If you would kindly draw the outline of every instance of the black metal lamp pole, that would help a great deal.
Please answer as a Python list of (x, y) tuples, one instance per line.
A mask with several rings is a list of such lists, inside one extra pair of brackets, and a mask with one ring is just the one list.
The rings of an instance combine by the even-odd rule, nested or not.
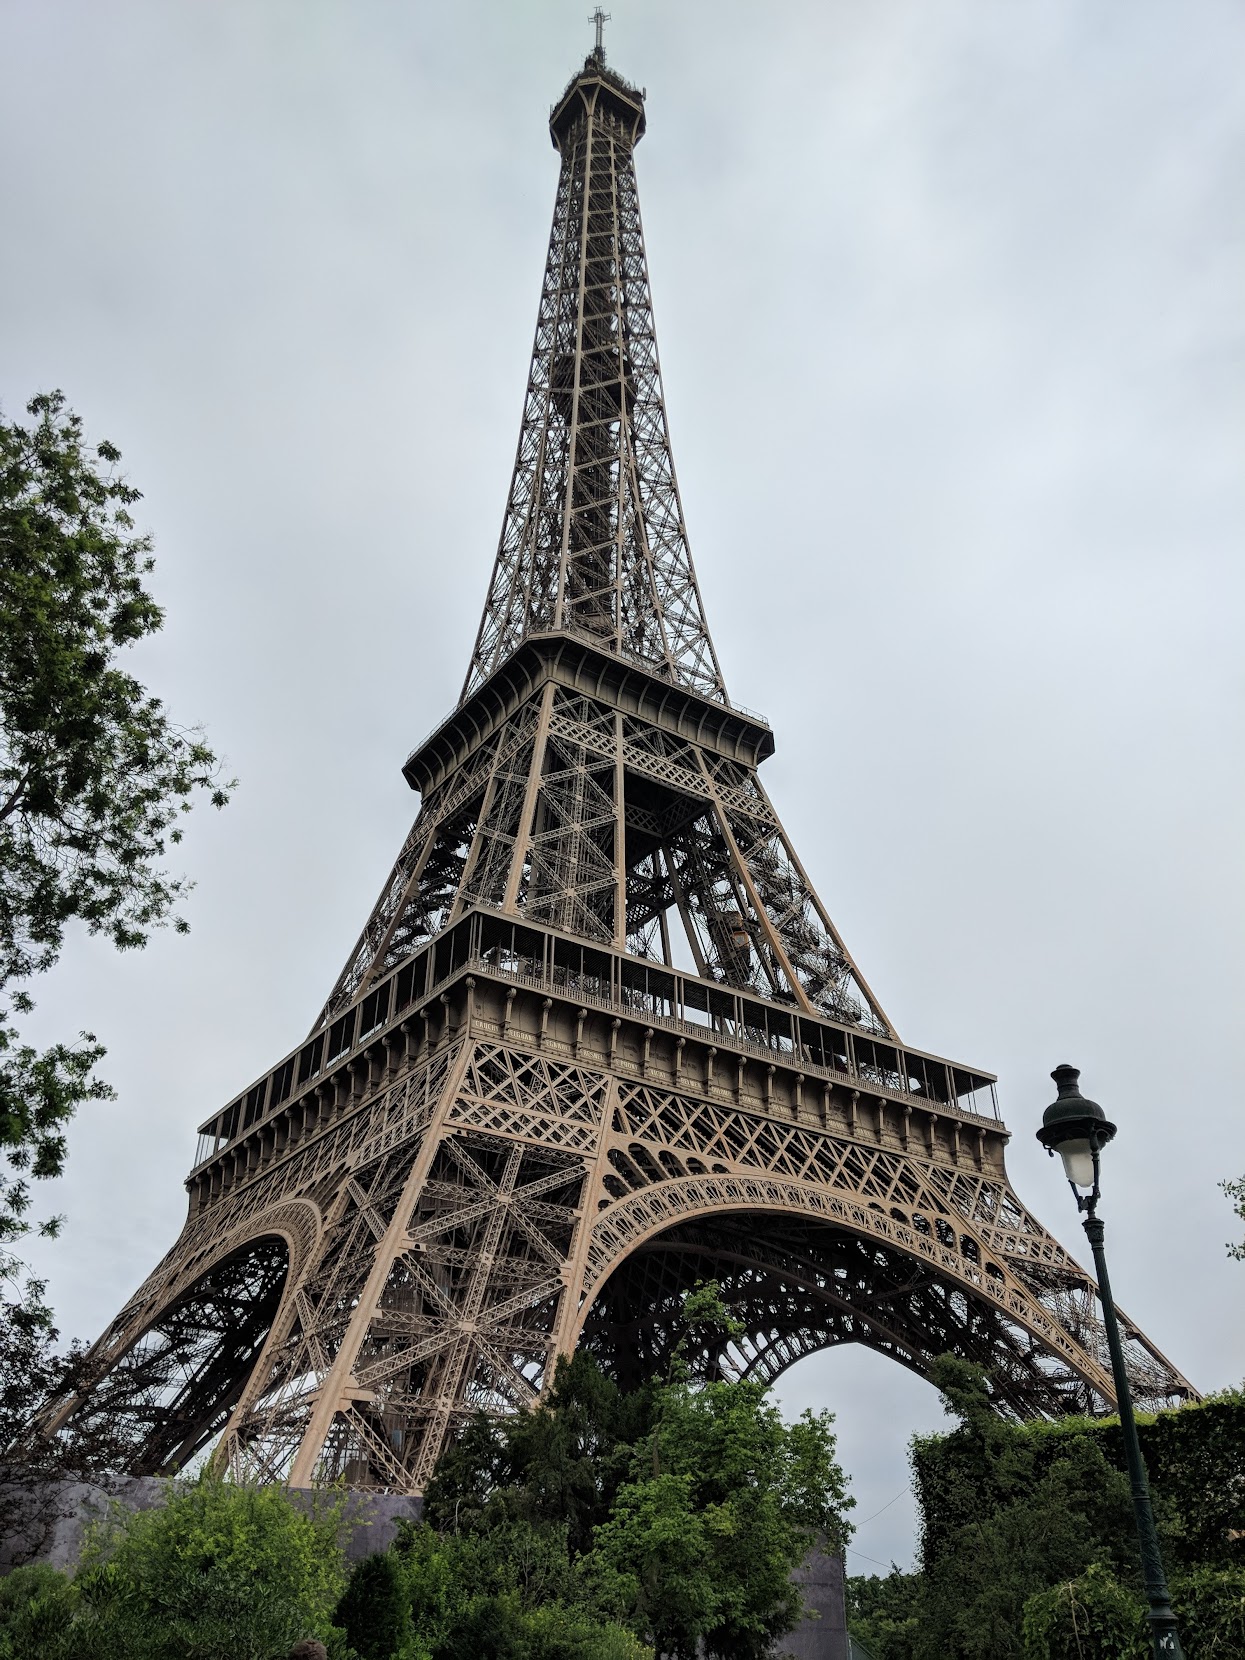
[(1059, 1151), (1079, 1210), (1085, 1212), (1084, 1227), (1092, 1249), (1112, 1367), (1138, 1533), (1152, 1649), (1155, 1660), (1183, 1660), (1176, 1619), (1171, 1607), (1152, 1507), (1147, 1474), (1137, 1434), (1128, 1379), (1105, 1257), (1105, 1224), (1098, 1215), (1100, 1150), (1115, 1136), (1117, 1126), (1107, 1121), (1100, 1105), (1080, 1095), (1078, 1069), (1064, 1063), (1050, 1074), (1058, 1086), (1058, 1098), (1045, 1110), (1042, 1128), (1036, 1134), (1051, 1155)]

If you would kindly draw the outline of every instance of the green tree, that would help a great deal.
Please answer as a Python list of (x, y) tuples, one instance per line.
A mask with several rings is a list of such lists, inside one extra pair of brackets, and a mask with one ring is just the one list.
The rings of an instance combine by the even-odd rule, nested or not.
[(409, 1597), (398, 1559), (391, 1552), (372, 1554), (358, 1563), (336, 1608), (334, 1623), (343, 1629), (348, 1642), (361, 1660), (389, 1660), (401, 1650), (410, 1636), (410, 1612)]
[(618, 1573), (633, 1575), (638, 1587), (633, 1617), (637, 1628), (661, 1652), (691, 1656), (701, 1640), (706, 1653), (727, 1660), (753, 1660), (768, 1653), (775, 1639), (796, 1626), (802, 1602), (789, 1576), (819, 1537), (833, 1550), (842, 1549), (850, 1532), (845, 1478), (835, 1460), (831, 1415), (808, 1413), (786, 1426), (760, 1383), (720, 1382), (699, 1386), (680, 1380), (657, 1391), (657, 1424), (652, 1438), (635, 1449), (632, 1481), (619, 1491), (610, 1520), (596, 1531), (596, 1549)]
[(522, 1483), (522, 1510), (529, 1518), (566, 1525), (570, 1550), (577, 1554), (590, 1550), (596, 1527), (607, 1519), (619, 1487), (629, 1476), (633, 1445), (650, 1431), (655, 1397), (650, 1384), (628, 1392), (620, 1389), (586, 1352), (560, 1358), (547, 1404), (514, 1420), (510, 1441), (513, 1471)]
[(596, 1548), (604, 1560), (636, 1586), (628, 1612), (630, 1623), (663, 1655), (675, 1660), (695, 1660), (705, 1633), (720, 1623), (724, 1607), (723, 1590), (714, 1577), (714, 1539), (697, 1507), (693, 1481), (686, 1475), (665, 1472), (628, 1485), (620, 1491), (610, 1520), (597, 1532)]
[[(104, 1051), (92, 1034), (39, 1051), (21, 1038), (17, 1020), (32, 1009), (28, 983), (57, 962), (71, 921), (108, 936), (120, 950), (142, 947), (154, 926), (186, 927), (176, 908), (188, 885), (165, 868), (166, 849), (181, 838), (180, 820), (199, 790), (221, 807), (229, 793), (202, 733), (174, 725), (160, 701), (121, 665), (124, 650), (160, 629), (164, 615), (144, 584), (153, 567), (150, 538), (136, 532), (130, 512), (140, 493), (118, 474), (119, 451), (107, 442), (88, 447), (81, 422), (57, 391), (30, 401), (30, 426), (0, 421), (0, 1148), (8, 1168), (0, 1177), (0, 1250), (29, 1232), (30, 1182), (59, 1175), (66, 1155), (66, 1126), (80, 1104), (112, 1093), (94, 1070)], [(3, 1252), (0, 1269), (15, 1286), (19, 1269), (11, 1252)], [(58, 1221), (49, 1218), (41, 1231), (55, 1233)]]
[(479, 1413), (441, 1456), (425, 1493), (424, 1516), (439, 1530), (457, 1534), (489, 1529), (517, 1516), (533, 1523), (555, 1523), (565, 1528), (570, 1551), (578, 1554), (590, 1549), (594, 1528), (607, 1518), (618, 1487), (629, 1477), (633, 1444), (649, 1433), (655, 1399), (651, 1385), (622, 1392), (589, 1355), (579, 1352), (558, 1361), (553, 1384), (545, 1399), (530, 1412), (499, 1420)]
[(808, 1414), (786, 1426), (758, 1383), (693, 1382), (686, 1355), (715, 1347), (733, 1325), (716, 1285), (699, 1287), (684, 1300), (684, 1330), (672, 1354), (666, 1380), (621, 1392), (585, 1353), (560, 1363), (547, 1399), (531, 1413), (508, 1420), (477, 1419), (442, 1457), (427, 1491), (425, 1512), (431, 1526), (406, 1542), (413, 1622), (434, 1656), (465, 1651), (512, 1606), (535, 1618), (540, 1609), (561, 1608), (568, 1623), (603, 1632), (622, 1618), (635, 1634), (670, 1656), (699, 1653), (745, 1660), (768, 1653), (775, 1637), (795, 1626), (802, 1607), (789, 1575), (819, 1536), (838, 1549), (846, 1540), (848, 1499), (828, 1414)]
[(874, 1660), (914, 1660), (916, 1640), (920, 1626), (923, 1579), (920, 1574), (904, 1573), (893, 1564), (889, 1575), (850, 1576), (845, 1583), (849, 1631), (868, 1651)]

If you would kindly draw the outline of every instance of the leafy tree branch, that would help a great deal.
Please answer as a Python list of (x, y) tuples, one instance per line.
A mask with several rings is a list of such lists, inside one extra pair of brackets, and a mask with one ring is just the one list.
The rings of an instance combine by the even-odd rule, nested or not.
[(31, 1183), (61, 1174), (66, 1156), (66, 1128), (80, 1104), (112, 1094), (94, 1070), (105, 1051), (92, 1033), (39, 1051), (22, 1040), (18, 1020), (33, 1007), (27, 983), (56, 964), (73, 921), (124, 950), (143, 947), (155, 927), (187, 928), (178, 908), (190, 886), (164, 863), (197, 794), (224, 806), (231, 788), (201, 730), (182, 728), (122, 662), (125, 650), (159, 630), (165, 617), (145, 584), (153, 566), (151, 538), (137, 533), (131, 513), (140, 493), (118, 472), (119, 452), (110, 442), (88, 445), (81, 420), (57, 391), (30, 400), (28, 425), (0, 420), (0, 1158), (0, 1247), (30, 1232)]

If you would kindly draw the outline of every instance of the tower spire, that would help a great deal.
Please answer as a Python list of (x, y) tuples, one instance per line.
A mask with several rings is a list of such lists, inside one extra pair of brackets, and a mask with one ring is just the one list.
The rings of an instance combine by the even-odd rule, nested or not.
[(603, 35), (605, 23), (612, 20), (611, 14), (605, 13), (599, 5), (588, 20), (595, 24), (595, 41), (594, 54), (603, 65), (605, 60)]
[[(559, 631), (588, 635), (612, 653), (644, 663), (655, 674), (723, 702), (725, 687), (705, 620), (674, 469), (659, 363), (633, 156), (645, 128), (644, 95), (607, 67), (598, 46), (550, 113), (550, 129), (561, 167), (517, 453), (494, 569), (463, 697), (477, 690), (530, 635)], [(606, 15), (597, 8), (598, 39)]]

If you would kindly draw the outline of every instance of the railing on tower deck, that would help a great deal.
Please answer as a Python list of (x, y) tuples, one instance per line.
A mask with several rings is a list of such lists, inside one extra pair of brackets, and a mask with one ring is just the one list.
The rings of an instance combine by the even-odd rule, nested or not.
[(978, 1124), (1000, 1120), (993, 1077), (818, 1016), (813, 1017), (685, 972), (476, 908), (401, 964), (334, 1021), (201, 1126), (195, 1168), (272, 1115), (403, 1018), (467, 972), (493, 975), (539, 991), (565, 993), (603, 1013), (623, 1011), (649, 1024), (706, 1042), (717, 1039), (747, 1054), (784, 1064), (848, 1088), (869, 1087), (916, 1107), (961, 1116)]

